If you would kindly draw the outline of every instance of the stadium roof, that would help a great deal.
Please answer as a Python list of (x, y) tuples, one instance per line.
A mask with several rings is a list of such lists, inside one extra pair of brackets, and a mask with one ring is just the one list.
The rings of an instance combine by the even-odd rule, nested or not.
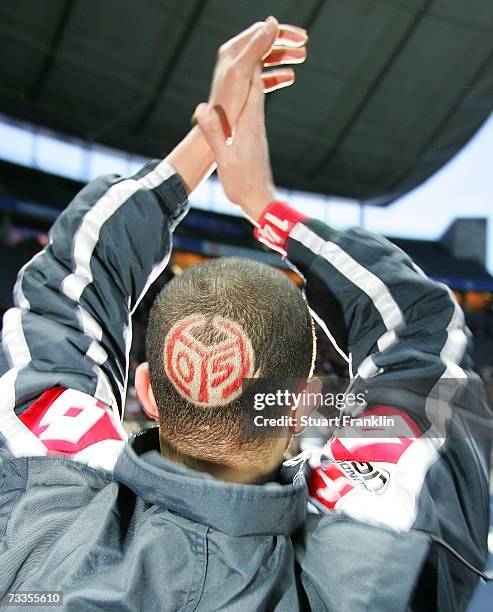
[(271, 12), (284, 21), (306, 26), (310, 33), (309, 61), (299, 69), (297, 86), (273, 95), (268, 104), (269, 135), (276, 180), (281, 186), (385, 204), (414, 187), (443, 165), (475, 132), (493, 108), (493, 3), (488, 0), (346, 0), (339, 2), (285, 0), (237, 2), (229, 0), (104, 0), (20, 0), (0, 3), (0, 112), (89, 140), (144, 155), (156, 156), (169, 149), (186, 133), (195, 104), (206, 98), (216, 47), (235, 32)]

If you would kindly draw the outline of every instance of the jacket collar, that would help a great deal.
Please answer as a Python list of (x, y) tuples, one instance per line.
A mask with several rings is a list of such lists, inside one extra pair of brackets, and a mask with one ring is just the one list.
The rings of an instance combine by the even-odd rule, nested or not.
[(307, 494), (302, 462), (293, 469), (281, 468), (278, 481), (261, 485), (247, 485), (227, 483), (202, 472), (195, 471), (167, 460), (159, 454), (158, 427), (152, 427), (131, 438), (124, 448), (115, 466), (114, 477), (127, 486), (147, 503), (164, 507), (189, 519), (206, 525), (232, 536), (259, 535), (290, 535), (304, 520), (307, 502)]

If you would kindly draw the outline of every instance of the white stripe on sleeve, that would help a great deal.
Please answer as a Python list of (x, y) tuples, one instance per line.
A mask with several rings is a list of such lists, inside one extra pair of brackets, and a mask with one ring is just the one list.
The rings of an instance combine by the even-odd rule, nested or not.
[[(359, 263), (334, 242), (324, 240), (300, 222), (291, 231), (290, 238), (298, 241), (314, 253), (324, 258), (340, 273), (367, 295), (380, 315), (387, 330), (391, 331), (404, 322), (404, 316), (385, 284), (374, 274)], [(388, 347), (388, 338), (385, 338), (385, 342)]]
[(168, 162), (163, 161), (145, 176), (137, 180), (127, 179), (113, 185), (91, 208), (84, 217), (74, 239), (73, 256), (76, 270), (65, 278), (61, 287), (62, 292), (74, 301), (79, 302), (82, 292), (93, 281), (90, 265), (91, 259), (99, 238), (102, 227), (120, 207), (140, 189), (153, 189), (176, 173), (174, 169)]

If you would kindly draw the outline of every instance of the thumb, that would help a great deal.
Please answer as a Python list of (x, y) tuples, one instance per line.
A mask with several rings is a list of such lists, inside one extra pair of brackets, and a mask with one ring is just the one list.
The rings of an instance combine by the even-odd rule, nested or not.
[(212, 151), (218, 164), (223, 157), (225, 149), (227, 146), (223, 126), (218, 112), (215, 107), (201, 102), (197, 107), (194, 114), (195, 119), (201, 130), (203, 135)]
[(277, 20), (271, 16), (265, 22), (263, 27), (259, 29), (237, 58), (238, 66), (242, 68), (244, 72), (248, 74), (261, 60), (264, 56), (270, 52), (271, 48), (275, 41), (279, 31), (279, 24)]

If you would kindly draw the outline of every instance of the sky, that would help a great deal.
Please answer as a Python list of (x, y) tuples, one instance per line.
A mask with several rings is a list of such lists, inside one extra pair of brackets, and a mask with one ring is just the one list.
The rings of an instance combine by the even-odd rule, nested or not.
[[(470, 142), (430, 179), (388, 207), (364, 207), (364, 227), (388, 236), (430, 239), (437, 239), (457, 217), (484, 217), (488, 219), (488, 240), (487, 267), (493, 274), (493, 113)], [(147, 159), (95, 144), (90, 144), (0, 115), (0, 158), (70, 178), (87, 181), (103, 173), (117, 172), (124, 175), (135, 172)], [(337, 228), (350, 227), (361, 223), (360, 206), (342, 199), (279, 189), (279, 196), (310, 215), (319, 218)], [(240, 214), (228, 201), (217, 181), (212, 178), (191, 196), (192, 205), (203, 209)]]

